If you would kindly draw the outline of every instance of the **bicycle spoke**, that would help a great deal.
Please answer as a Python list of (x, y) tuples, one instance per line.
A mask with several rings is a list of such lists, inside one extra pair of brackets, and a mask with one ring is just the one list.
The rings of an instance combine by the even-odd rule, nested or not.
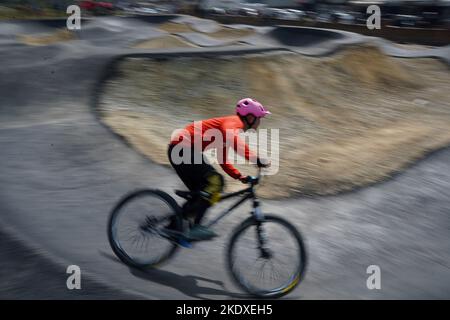
[(143, 240), (141, 235), (139, 238), (137, 247), (138, 251), (141, 250), (142, 250), (142, 244)]
[(277, 269), (274, 265), (272, 261), (270, 261), (271, 270), (272, 270), (271, 274), (271, 278), (275, 281), (276, 281), (282, 278), (280, 273), (279, 273)]
[(149, 238), (150, 237), (148, 233), (144, 233), (144, 239), (142, 247), (142, 249), (147, 249), (148, 246)]
[(150, 236), (146, 237), (146, 240), (145, 249), (148, 249), (148, 246), (150, 242)]
[[(132, 236), (127, 239), (126, 240), (126, 241), (130, 241), (132, 239), (136, 237), (137, 236), (133, 234)], [(135, 230), (134, 233), (136, 232)]]
[(263, 269), (262, 271), (264, 265), (262, 264), (261, 263), (261, 267), (257, 269), (256, 274), (256, 275), (260, 280), (260, 278), (264, 278), (264, 274)]
[(136, 229), (134, 229), (124, 234), (124, 236), (129, 236), (130, 234), (134, 234), (139, 230)]
[(136, 235), (132, 237), (131, 245), (134, 246), (134, 244), (135, 244), (137, 240), (136, 241), (137, 237)]

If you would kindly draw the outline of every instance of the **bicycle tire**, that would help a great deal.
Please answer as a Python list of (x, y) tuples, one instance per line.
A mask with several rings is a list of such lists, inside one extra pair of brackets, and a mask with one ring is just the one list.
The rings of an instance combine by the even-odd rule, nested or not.
[(239, 273), (235, 270), (234, 265), (233, 251), (239, 237), (244, 231), (253, 226), (256, 226), (259, 222), (253, 217), (246, 219), (239, 227), (234, 230), (229, 242), (227, 252), (227, 266), (233, 280), (239, 287), (253, 296), (260, 298), (278, 298), (287, 294), (296, 288), (303, 279), (306, 271), (307, 259), (307, 255), (304, 243), (301, 235), (297, 228), (285, 219), (272, 215), (265, 215), (264, 220), (260, 223), (274, 222), (282, 225), (288, 229), (294, 237), (299, 247), (300, 263), (297, 269), (288, 282), (282, 286), (272, 290), (258, 290), (246, 284), (246, 282)]
[(136, 261), (128, 255), (126, 251), (121, 246), (115, 236), (115, 223), (121, 210), (124, 206), (126, 204), (140, 197), (146, 196), (150, 196), (158, 198), (166, 203), (173, 212), (176, 223), (176, 230), (182, 232), (182, 224), (181, 209), (173, 198), (164, 191), (152, 189), (143, 189), (134, 191), (124, 196), (116, 205), (111, 212), (108, 221), (107, 228), (108, 240), (113, 251), (120, 260), (129, 266), (142, 269), (155, 267), (166, 261), (174, 255), (178, 248), (178, 246), (174, 243), (170, 246), (170, 250), (157, 261), (149, 264), (147, 263), (143, 264)]

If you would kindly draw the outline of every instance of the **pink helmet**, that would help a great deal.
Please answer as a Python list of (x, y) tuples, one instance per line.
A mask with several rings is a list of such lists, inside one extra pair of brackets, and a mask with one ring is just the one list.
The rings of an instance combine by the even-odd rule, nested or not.
[(251, 114), (258, 118), (263, 117), (268, 114), (271, 114), (271, 112), (267, 111), (262, 104), (255, 100), (251, 98), (245, 98), (240, 100), (239, 100), (236, 107), (236, 113), (242, 116), (247, 116), (245, 115)]

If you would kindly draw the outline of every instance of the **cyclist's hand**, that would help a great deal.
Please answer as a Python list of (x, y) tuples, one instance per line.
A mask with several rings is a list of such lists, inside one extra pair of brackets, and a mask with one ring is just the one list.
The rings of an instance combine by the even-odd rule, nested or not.
[(251, 178), (250, 176), (241, 176), (239, 179), (242, 183), (246, 184), (250, 182)]
[(266, 168), (271, 166), (271, 161), (268, 159), (258, 158), (257, 161), (257, 166), (260, 168)]

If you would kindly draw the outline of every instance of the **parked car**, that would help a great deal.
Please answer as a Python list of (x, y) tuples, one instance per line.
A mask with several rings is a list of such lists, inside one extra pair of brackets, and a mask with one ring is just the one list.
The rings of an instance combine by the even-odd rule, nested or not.
[(211, 14), (225, 15), (226, 14), (226, 10), (222, 8), (214, 7), (209, 9), (208, 8), (208, 12)]
[(251, 16), (255, 17), (259, 15), (258, 11), (256, 9), (250, 8), (240, 8), (238, 12), (239, 15), (247, 16)]
[(355, 24), (356, 20), (354, 16), (348, 13), (342, 12), (337, 12), (333, 13), (334, 22), (335, 22), (343, 24)]
[(233, 8), (229, 8), (225, 9), (226, 13), (226, 14), (231, 15), (239, 15), (240, 8), (232, 7)]
[(136, 13), (145, 14), (157, 14), (158, 12), (158, 11), (152, 8), (143, 7), (139, 7), (135, 8), (135, 10)]
[(280, 9), (272, 8), (261, 8), (259, 12), (260, 16), (267, 18), (276, 18), (277, 10), (279, 10)]
[(295, 9), (287, 9), (287, 11), (296, 15), (299, 19), (303, 19), (306, 15), (306, 13), (304, 11)]
[(369, 15), (364, 13), (358, 12), (353, 12), (349, 13), (354, 17), (354, 24), (365, 25), (366, 25), (367, 20), (369, 16)]
[(157, 7), (155, 8), (154, 8), (158, 13), (163, 14), (169, 14), (174, 12), (174, 9), (170, 8), (161, 7)]
[(316, 21), (319, 22), (331, 23), (333, 19), (330, 13), (319, 13), (316, 17)]
[(130, 4), (128, 2), (124, 1), (119, 1), (115, 4), (115, 8), (119, 10), (126, 11), (130, 9)]
[(110, 14), (114, 9), (114, 7), (112, 3), (106, 2), (99, 2), (88, 0), (84, 0), (79, 3), (80, 8), (84, 11), (93, 14)]
[(412, 15), (395, 15), (393, 20), (392, 23), (394, 26), (405, 27), (417, 27), (421, 20), (422, 20), (421, 17), (416, 16)]
[(300, 10), (290, 9), (270, 8), (265, 8), (261, 10), (261, 15), (264, 17), (275, 19), (288, 20), (300, 20), (299, 14)]
[(277, 19), (287, 20), (291, 20), (296, 21), (300, 20), (300, 18), (296, 11), (296, 10), (289, 9), (285, 10), (281, 9), (277, 11), (276, 16)]
[(438, 24), (439, 20), (439, 13), (437, 12), (429, 11), (425, 11), (421, 13), (422, 19), (420, 22), (420, 26), (427, 27), (432, 27)]
[(314, 11), (306, 11), (305, 14), (305, 18), (311, 20), (315, 21), (318, 15), (318, 13)]

